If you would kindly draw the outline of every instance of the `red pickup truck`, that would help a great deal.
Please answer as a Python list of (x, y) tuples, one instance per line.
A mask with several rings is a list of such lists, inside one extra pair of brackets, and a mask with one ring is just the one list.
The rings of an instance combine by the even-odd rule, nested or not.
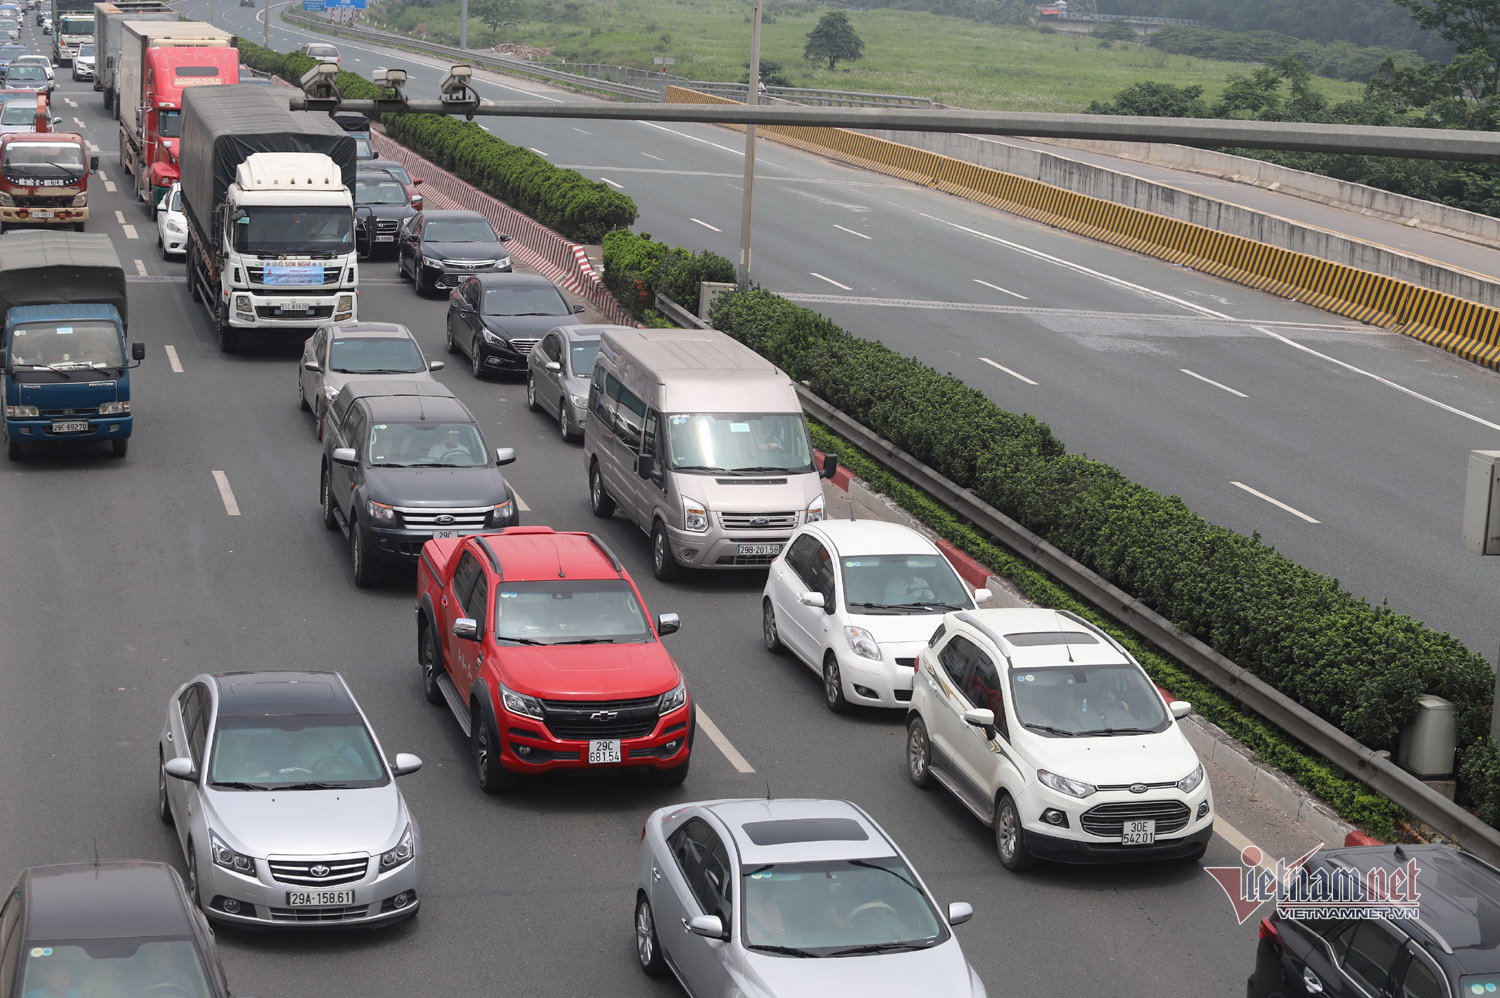
[(651, 619), (631, 578), (603, 541), (587, 532), (555, 532), (546, 526), (517, 526), (496, 532), (429, 540), (419, 559), (416, 617), (419, 657), (426, 700), (449, 706), (469, 739), (479, 785), (494, 794), (513, 788), (521, 775), (564, 769), (639, 767), (662, 785), (679, 785), (687, 775), (695, 729), (695, 710), (679, 668), (658, 639), (680, 627), (675, 613)]

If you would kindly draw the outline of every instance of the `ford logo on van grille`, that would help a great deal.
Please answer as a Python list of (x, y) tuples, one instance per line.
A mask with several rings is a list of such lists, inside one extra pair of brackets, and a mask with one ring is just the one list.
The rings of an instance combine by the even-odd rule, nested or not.
[(749, 522), (751, 526), (758, 527), (767, 526), (770, 521), (768, 517), (760, 516), (752, 517)]

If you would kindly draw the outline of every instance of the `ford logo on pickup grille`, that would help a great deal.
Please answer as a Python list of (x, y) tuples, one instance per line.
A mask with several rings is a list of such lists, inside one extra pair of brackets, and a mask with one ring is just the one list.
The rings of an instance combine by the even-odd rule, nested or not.
[(434, 518), (434, 523), (441, 525), (448, 525), (454, 523), (456, 519), (454, 516), (447, 514), (440, 514)]
[(1145, 793), (1148, 788), (1145, 784), (1137, 783), (1132, 785), (1128, 788), (1131, 793), (1136, 794)]

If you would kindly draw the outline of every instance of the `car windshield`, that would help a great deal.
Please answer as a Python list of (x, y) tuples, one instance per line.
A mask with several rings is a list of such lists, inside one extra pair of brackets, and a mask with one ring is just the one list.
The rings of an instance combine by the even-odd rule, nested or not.
[(30, 322), (19, 324), (12, 334), (9, 365), (14, 368), (40, 368), (60, 371), (112, 369), (124, 367), (124, 357), (119, 330), (111, 323), (94, 320), (78, 320), (65, 325), (45, 322)]
[(750, 950), (787, 948), (806, 956), (829, 957), (930, 948), (946, 940), (948, 932), (909, 868), (898, 857), (795, 863), (780, 863), (746, 867), (742, 877), (744, 945)]
[(569, 307), (557, 290), (550, 286), (515, 286), (507, 287), (502, 285), (485, 289), (483, 300), (483, 314), (495, 316), (551, 315), (569, 315)]
[(412, 373), (427, 370), (416, 344), (411, 339), (402, 337), (342, 337), (333, 339), (330, 355), (330, 371), (354, 374), (391, 373)]
[(33, 123), (36, 113), (36, 105), (34, 101), (26, 102), (13, 102), (6, 103), (0, 111), (0, 125), (21, 125)]
[(170, 212), (181, 212), (181, 192), (180, 187), (175, 187), (171, 190), (167, 210)]
[(246, 213), (235, 222), (234, 246), (242, 252), (266, 255), (287, 254), (309, 254), (340, 255), (348, 252), (352, 246), (352, 213), (349, 208), (332, 205), (319, 206), (253, 205), (242, 209)]
[(32, 941), (27, 952), (23, 987), (15, 993), (34, 998), (79, 998), (83, 996), (154, 995), (164, 998), (209, 998), (212, 994), (197, 947), (190, 939), (168, 939), (112, 938), (76, 941)]
[(173, 138), (180, 136), (181, 124), (181, 110), (161, 110), (158, 116), (158, 130), (160, 137)]
[(13, 45), (0, 47), (0, 61), (11, 61), (25, 55), (29, 54), (28, 50), (25, 46)]
[(91, 44), (80, 45), (77, 55), (87, 57), (92, 57), (94, 54), (94, 46)]
[(6, 144), (3, 155), (3, 164), (5, 172), (12, 175), (35, 178), (76, 178), (82, 174), (85, 168), (82, 148), (77, 142), (23, 141)]
[(390, 467), (482, 467), (489, 463), (486, 448), (477, 428), (469, 423), (424, 421), (396, 423), (377, 423), (369, 430), (369, 464)]
[[(1141, 670), (1128, 662), (1114, 665), (1065, 665), (1010, 670), (1011, 699), (1018, 721), (1027, 728), (1050, 737), (1101, 736), (1153, 733), (1165, 730), (1171, 721), (1160, 695)], [(1040, 635), (1073, 640), (1057, 644), (1097, 643), (1091, 634), (1059, 631)]]
[(599, 340), (574, 342), (570, 347), (569, 354), (569, 360), (572, 372), (575, 376), (586, 379), (591, 377), (599, 348)]
[(41, 67), (33, 64), (16, 62), (10, 65), (6, 73), (6, 83), (19, 82), (43, 82), (46, 78), (45, 70)]
[(640, 643), (654, 640), (645, 615), (630, 584), (621, 579), (498, 583), (494, 610), (495, 635), (500, 640), (553, 645), (592, 643)]
[(457, 220), (429, 220), (423, 233), (424, 241), (436, 243), (495, 243), (499, 240), (488, 222), (482, 219), (459, 219)]
[(845, 555), (841, 559), (846, 607), (853, 613), (885, 614), (971, 608), (971, 594), (942, 555), (914, 554), (869, 556)]
[(338, 59), (339, 53), (335, 47), (327, 45), (310, 45), (307, 49), (307, 54), (313, 58), (324, 59)]
[(367, 729), (358, 715), (333, 715), (247, 716), (220, 716), (216, 723), (208, 769), (208, 783), (226, 789), (283, 789), (293, 784), (330, 783), (342, 788), (364, 788), (384, 785), (389, 777)]
[(357, 180), (356, 189), (356, 204), (366, 204), (405, 205), (407, 201), (405, 188), (393, 178), (389, 180)]
[(813, 470), (812, 454), (802, 413), (697, 413), (693, 414), (672, 414), (667, 417), (669, 457), (672, 467), (679, 470), (724, 473), (809, 472)]
[(410, 176), (401, 164), (389, 161), (381, 161), (378, 165), (374, 164), (367, 164), (370, 168), (383, 170), (389, 173), (404, 185), (410, 184)]

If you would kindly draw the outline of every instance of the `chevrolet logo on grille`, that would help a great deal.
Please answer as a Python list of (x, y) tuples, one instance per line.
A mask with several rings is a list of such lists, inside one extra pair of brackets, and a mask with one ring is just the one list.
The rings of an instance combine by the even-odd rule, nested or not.
[(618, 711), (605, 710), (593, 712), (590, 716), (590, 720), (597, 721), (609, 721), (618, 718)]
[(323, 878), (329, 875), (331, 871), (329, 866), (325, 864), (314, 864), (309, 869), (309, 874), (315, 878)]

